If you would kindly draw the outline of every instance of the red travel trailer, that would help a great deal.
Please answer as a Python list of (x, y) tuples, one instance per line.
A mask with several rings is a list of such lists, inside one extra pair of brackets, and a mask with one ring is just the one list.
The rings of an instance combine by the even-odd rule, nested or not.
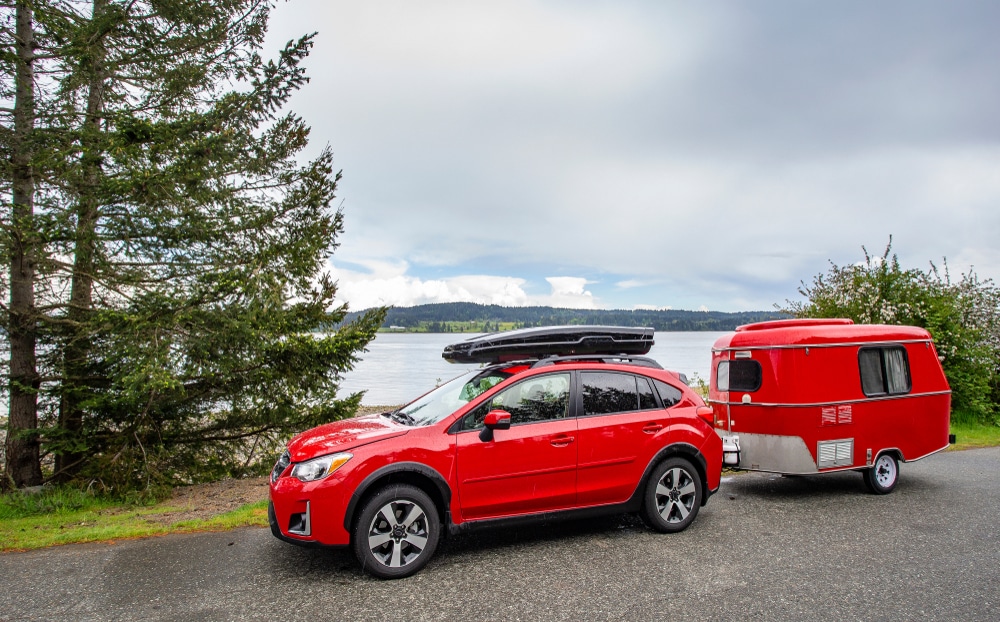
[(953, 439), (949, 434), (951, 392), (930, 335), (926, 330), (909, 326), (855, 325), (848, 319), (794, 319), (748, 324), (717, 340), (713, 347), (709, 400), (714, 412), (716, 430), (724, 441), (724, 464), (733, 468), (789, 474), (814, 474), (852, 469), (862, 471), (867, 489), (878, 494), (890, 493), (898, 480), (898, 462), (916, 460), (945, 449)]

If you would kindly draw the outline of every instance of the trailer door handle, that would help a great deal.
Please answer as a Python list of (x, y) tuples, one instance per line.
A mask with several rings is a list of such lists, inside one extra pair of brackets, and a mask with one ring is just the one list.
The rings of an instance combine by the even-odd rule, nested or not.
[(643, 432), (649, 434), (653, 434), (659, 431), (663, 428), (663, 425), (658, 423), (647, 423), (642, 429)]

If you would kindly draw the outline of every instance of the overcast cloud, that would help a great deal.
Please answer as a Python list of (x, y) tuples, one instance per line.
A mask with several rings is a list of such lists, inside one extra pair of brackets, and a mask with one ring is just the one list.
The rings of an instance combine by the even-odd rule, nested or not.
[(981, 277), (1000, 278), (1000, 36), (1000, 3), (967, 1), (711, 2), (523, 0), (471, 1), (294, 0), (278, 5), (272, 23), (271, 48), (305, 32), (319, 31), (307, 66), (311, 80), (290, 105), (312, 125), (314, 148), (329, 144), (344, 175), (340, 188), (346, 228), (330, 267), (350, 308), (455, 301), (599, 308), (766, 309), (797, 296), (796, 287), (829, 267), (862, 259), (861, 245), (880, 254), (891, 235), (903, 265), (922, 268), (946, 256), (953, 273), (974, 268)]

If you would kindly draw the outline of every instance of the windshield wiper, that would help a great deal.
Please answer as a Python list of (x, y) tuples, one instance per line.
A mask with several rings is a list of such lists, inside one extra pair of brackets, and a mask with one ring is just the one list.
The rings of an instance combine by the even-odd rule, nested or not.
[(407, 425), (414, 426), (416, 425), (416, 421), (413, 417), (408, 414), (403, 412), (399, 410), (388, 413), (388, 416), (394, 421)]

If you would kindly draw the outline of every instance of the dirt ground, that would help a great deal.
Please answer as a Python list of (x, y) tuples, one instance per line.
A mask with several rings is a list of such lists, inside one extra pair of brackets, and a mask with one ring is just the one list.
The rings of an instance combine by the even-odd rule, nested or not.
[(171, 524), (181, 521), (200, 519), (206, 519), (235, 510), (244, 505), (268, 499), (268, 484), (267, 477), (242, 479), (228, 479), (216, 482), (175, 488), (170, 498), (158, 504), (165, 511), (148, 516), (148, 519), (161, 524)]

